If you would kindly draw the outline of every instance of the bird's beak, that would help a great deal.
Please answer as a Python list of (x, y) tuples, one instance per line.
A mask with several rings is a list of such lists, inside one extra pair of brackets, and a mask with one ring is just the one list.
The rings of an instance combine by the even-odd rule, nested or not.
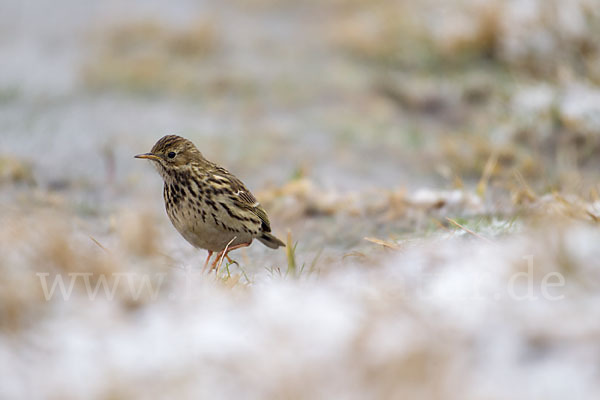
[(139, 154), (134, 156), (134, 158), (145, 159), (155, 160), (159, 160), (161, 158), (156, 155), (152, 153), (146, 153), (142, 154)]

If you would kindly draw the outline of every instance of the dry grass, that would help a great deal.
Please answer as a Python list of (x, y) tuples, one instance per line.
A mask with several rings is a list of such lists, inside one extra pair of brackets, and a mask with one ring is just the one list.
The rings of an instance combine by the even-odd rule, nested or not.
[(424, 189), (410, 194), (400, 188), (372, 190), (373, 191), (340, 192), (330, 189), (323, 189), (308, 179), (294, 180), (279, 188), (268, 189), (258, 192), (257, 196), (264, 205), (282, 220), (291, 222), (295, 220), (310, 217), (331, 216), (337, 214), (343, 214), (349, 217), (358, 219), (367, 218), (373, 218), (380, 221), (388, 221), (401, 218), (410, 220), (425, 213), (434, 215), (438, 215), (450, 212), (467, 215), (484, 213), (485, 209), (480, 198), (476, 195), (463, 190), (447, 191), (440, 191)]
[(82, 72), (84, 82), (89, 87), (95, 89), (120, 89), (145, 93), (158, 93), (164, 91), (179, 93), (191, 93), (198, 89), (199, 72), (218, 49), (218, 37), (215, 26), (208, 21), (200, 20), (183, 27), (175, 28), (150, 19), (114, 27), (107, 32), (103, 32), (93, 43), (97, 48)]
[(331, 25), (330, 30), (334, 42), (351, 53), (360, 57), (394, 65), (425, 66), (437, 68), (436, 65), (461, 66), (476, 65), (478, 61), (492, 60), (511, 68), (514, 73), (524, 72), (558, 78), (567, 68), (570, 73), (591, 77), (596, 83), (600, 77), (598, 73), (599, 49), (594, 37), (600, 27), (600, 16), (593, 5), (593, 0), (577, 0), (565, 4), (559, 0), (528, 2), (528, 6), (521, 2), (460, 0), (450, 3), (437, 0), (422, 1), (418, 5), (402, 0), (344, 2), (338, 11), (340, 16)]
[(31, 185), (35, 184), (35, 180), (33, 173), (32, 165), (26, 161), (13, 157), (0, 155), (0, 185), (7, 183), (23, 183)]

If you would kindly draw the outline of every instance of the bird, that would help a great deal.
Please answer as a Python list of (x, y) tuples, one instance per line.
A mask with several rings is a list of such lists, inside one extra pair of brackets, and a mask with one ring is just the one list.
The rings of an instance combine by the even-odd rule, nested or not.
[(266, 212), (244, 183), (224, 168), (206, 159), (192, 141), (177, 135), (166, 135), (157, 141), (149, 153), (137, 154), (134, 158), (151, 160), (164, 182), (163, 191), (166, 212), (173, 225), (186, 241), (196, 248), (204, 249), (209, 252), (202, 270), (206, 270), (213, 253), (217, 253), (210, 270), (218, 270), (217, 263), (221, 264), (224, 258), (232, 262), (228, 255), (230, 251), (249, 246), (255, 238), (272, 250), (286, 245), (271, 233), (270, 222)]

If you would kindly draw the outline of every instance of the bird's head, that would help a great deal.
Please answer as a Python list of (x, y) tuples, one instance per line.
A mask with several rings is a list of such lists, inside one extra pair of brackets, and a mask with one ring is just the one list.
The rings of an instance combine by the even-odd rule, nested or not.
[(203, 156), (192, 142), (182, 137), (174, 135), (168, 135), (163, 137), (154, 145), (149, 153), (140, 154), (135, 156), (135, 158), (148, 159), (152, 161), (159, 172), (166, 180), (170, 173), (184, 170), (191, 167), (194, 162), (198, 163), (204, 161)]

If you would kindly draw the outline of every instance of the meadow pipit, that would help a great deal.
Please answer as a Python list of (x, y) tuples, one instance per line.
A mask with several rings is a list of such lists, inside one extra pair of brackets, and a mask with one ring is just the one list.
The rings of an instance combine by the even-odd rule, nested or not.
[(201, 153), (191, 141), (176, 135), (168, 135), (160, 139), (148, 153), (138, 155), (134, 157), (151, 160), (164, 180), (163, 194), (167, 213), (173, 225), (184, 238), (195, 247), (208, 250), (208, 256), (203, 268), (207, 266), (214, 251), (218, 253), (211, 267), (216, 269), (217, 263), (226, 257), (229, 261), (228, 253), (233, 250), (249, 246), (255, 238), (268, 247), (275, 249), (281, 246), (285, 246), (283, 242), (271, 234), (270, 222), (264, 209), (242, 182), (225, 169), (205, 159)]

